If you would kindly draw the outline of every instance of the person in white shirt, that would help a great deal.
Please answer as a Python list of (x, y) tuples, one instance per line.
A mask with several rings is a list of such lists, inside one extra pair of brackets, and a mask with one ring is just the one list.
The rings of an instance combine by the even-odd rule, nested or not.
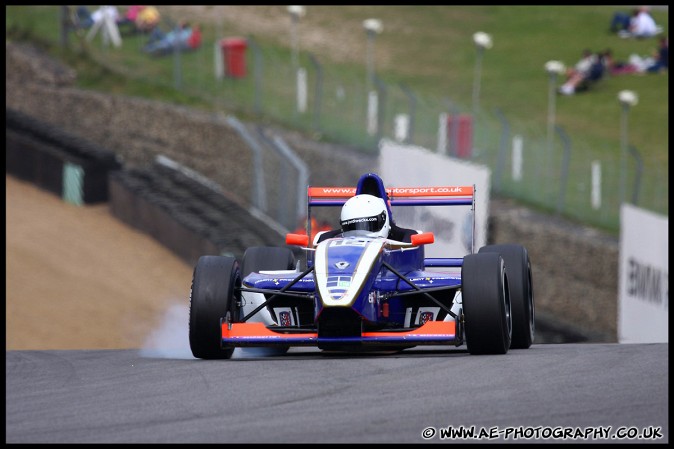
[(657, 26), (647, 7), (639, 7), (635, 12), (630, 21), (629, 30), (625, 33), (620, 33), (621, 37), (627, 37), (648, 38), (656, 35), (661, 31), (661, 27)]
[(557, 91), (563, 95), (572, 95), (580, 90), (585, 90), (598, 81), (603, 78), (609, 63), (611, 54), (610, 49), (604, 52), (594, 53), (588, 49), (584, 49), (582, 58), (578, 61), (574, 67), (567, 70), (567, 80)]
[(597, 57), (590, 49), (584, 49), (581, 58), (573, 67), (568, 69), (566, 74), (567, 78), (565, 83), (559, 88), (559, 93), (566, 95), (571, 95), (575, 93), (575, 90), (582, 80), (586, 78)]

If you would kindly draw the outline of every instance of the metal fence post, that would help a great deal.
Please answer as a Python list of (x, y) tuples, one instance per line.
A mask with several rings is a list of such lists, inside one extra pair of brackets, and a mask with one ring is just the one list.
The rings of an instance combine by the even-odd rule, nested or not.
[(316, 81), (314, 102), (313, 123), (313, 127), (315, 131), (320, 131), (320, 120), (322, 100), (323, 86), (323, 70), (321, 65), (318, 61), (313, 54), (309, 54), (309, 58), (311, 63), (314, 67), (316, 72)]
[(282, 155), (298, 170), (297, 195), (297, 219), (299, 219), (304, 213), (306, 205), (306, 197), (309, 180), (309, 170), (305, 162), (293, 152), (283, 139), (279, 136), (274, 136), (273, 142)]
[(60, 44), (62, 48), (69, 48), (69, 34), (71, 27), (70, 10), (70, 6), (64, 5), (60, 9)]
[(510, 138), (510, 125), (500, 108), (496, 108), (495, 113), (501, 122), (502, 126), (501, 138), (499, 144), (499, 148), (498, 152), (494, 185), (496, 190), (499, 191), (501, 187), (502, 174), (505, 169), (505, 165), (506, 153)]
[(559, 134), (563, 144), (564, 152), (562, 160), (562, 165), (560, 175), (560, 189), (557, 206), (557, 213), (560, 214), (563, 212), (565, 200), (565, 195), (568, 182), (568, 172), (571, 150), (571, 145), (570, 140), (567, 134), (560, 126), (556, 125), (555, 128), (558, 133)]
[(254, 38), (250, 35), (246, 38), (250, 44), (254, 57), (254, 93), (253, 110), (256, 115), (260, 115), (262, 112), (262, 106), (261, 102), (262, 92), (263, 62), (264, 64), (260, 47)]
[(416, 109), (416, 105), (417, 101), (416, 97), (410, 88), (404, 83), (400, 83), (399, 85), (401, 89), (408, 98), (409, 114), (409, 126), (408, 131), (407, 138), (405, 143), (413, 144), (414, 130)]
[(233, 116), (228, 116), (227, 121), (239, 134), (253, 151), (253, 173), (252, 204), (259, 209), (266, 213), (268, 209), (267, 204), (264, 178), (263, 155), (263, 150), (250, 134), (243, 124)]
[(261, 140), (282, 156), (280, 163), (276, 167), (275, 171), (278, 175), (278, 184), (275, 190), (280, 193), (277, 198), (273, 201), (277, 202), (276, 212), (271, 210), (267, 213), (272, 215), (274, 219), (288, 229), (292, 229), (296, 225), (294, 218), (291, 223), (289, 216), (290, 206), (290, 196), (284, 192), (290, 192), (289, 183), (290, 176), (287, 158), (283, 158), (283, 152), (279, 150), (276, 144), (264, 132), (262, 125), (257, 125), (256, 130)]
[(377, 140), (377, 146), (383, 135), (383, 129), (385, 121), (385, 113), (386, 99), (387, 89), (385, 83), (380, 80), (378, 76), (374, 75), (374, 79), (377, 91), (378, 91), (377, 122), (377, 130), (376, 134)]
[(181, 90), (182, 84), (182, 77), (181, 56), (180, 41), (179, 36), (181, 35), (180, 30), (180, 24), (176, 24), (174, 29), (175, 37), (173, 45), (173, 50), (174, 72), (173, 70), (174, 78), (174, 86), (177, 90)]
[(629, 148), (630, 152), (635, 159), (637, 164), (635, 176), (635, 181), (633, 193), (632, 203), (637, 206), (639, 194), (641, 182), (641, 177), (643, 169), (643, 161), (638, 150), (633, 146), (630, 145)]

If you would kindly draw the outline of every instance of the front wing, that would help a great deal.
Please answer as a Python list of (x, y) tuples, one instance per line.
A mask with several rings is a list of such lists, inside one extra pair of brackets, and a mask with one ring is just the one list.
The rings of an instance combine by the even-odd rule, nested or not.
[(243, 323), (230, 323), (222, 322), (222, 347), (257, 346), (318, 346), (322, 344), (365, 345), (431, 345), (462, 344), (461, 332), (457, 336), (456, 321), (429, 321), (417, 328), (411, 329), (372, 331), (363, 332), (360, 337), (319, 337), (317, 332), (297, 330), (283, 330), (276, 331), (262, 323), (257, 322)]

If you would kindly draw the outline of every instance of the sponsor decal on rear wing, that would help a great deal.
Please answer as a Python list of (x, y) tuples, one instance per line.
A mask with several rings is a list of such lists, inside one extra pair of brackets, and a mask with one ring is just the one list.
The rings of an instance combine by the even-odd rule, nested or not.
[[(386, 188), (390, 206), (448, 205), (473, 205), (475, 191), (474, 186), (436, 186), (432, 187), (396, 187)], [(308, 187), (308, 206), (340, 206), (356, 194), (356, 187)]]

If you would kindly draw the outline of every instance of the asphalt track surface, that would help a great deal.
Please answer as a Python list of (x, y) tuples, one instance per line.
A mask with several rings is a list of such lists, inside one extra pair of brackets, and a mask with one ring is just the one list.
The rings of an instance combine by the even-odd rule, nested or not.
[[(513, 350), (502, 356), (473, 356), (458, 348), (419, 347), (395, 354), (373, 355), (339, 355), (322, 353), (312, 348), (291, 349), (286, 355), (273, 357), (237, 352), (231, 360), (209, 361), (195, 359), (183, 353), (171, 355), (132, 350), (6, 351), (6, 443), (314, 443), (533, 442), (597, 442), (668, 443), (668, 344), (536, 344), (527, 350)], [(490, 432), (495, 439), (441, 439), (441, 428)], [(543, 439), (556, 434), (583, 432), (587, 439)], [(628, 432), (651, 438), (610, 439)], [(424, 439), (421, 432), (431, 427), (435, 430), (431, 439)]]

